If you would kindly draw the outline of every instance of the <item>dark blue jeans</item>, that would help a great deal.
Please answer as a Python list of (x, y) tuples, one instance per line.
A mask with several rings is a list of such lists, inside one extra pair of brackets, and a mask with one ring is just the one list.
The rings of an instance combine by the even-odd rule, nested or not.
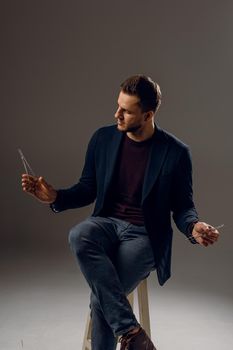
[(72, 228), (69, 235), (69, 242), (72, 250), (75, 254), (82, 272), (88, 283), (91, 289), (91, 300), (90, 304), (91, 308), (92, 328), (92, 350), (112, 350), (116, 349), (116, 336), (123, 334), (138, 325), (138, 324), (127, 298), (128, 294), (135, 289), (139, 282), (148, 276), (155, 267), (154, 257), (149, 238), (144, 226), (137, 226), (115, 218), (109, 217), (89, 217), (84, 221)]

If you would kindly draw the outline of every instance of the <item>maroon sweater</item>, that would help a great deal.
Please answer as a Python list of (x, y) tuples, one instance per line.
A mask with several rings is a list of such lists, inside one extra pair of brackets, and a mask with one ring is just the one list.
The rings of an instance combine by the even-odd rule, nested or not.
[(121, 145), (114, 176), (111, 193), (111, 200), (112, 206), (110, 207), (109, 216), (118, 218), (139, 226), (144, 225), (144, 219), (141, 207), (142, 190), (145, 171), (150, 150), (152, 142), (152, 138), (145, 141), (139, 142), (134, 141), (125, 135)]

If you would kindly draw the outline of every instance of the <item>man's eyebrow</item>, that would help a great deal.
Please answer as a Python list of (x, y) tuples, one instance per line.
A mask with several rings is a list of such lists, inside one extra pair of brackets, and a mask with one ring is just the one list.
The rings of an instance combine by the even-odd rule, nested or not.
[(119, 107), (123, 110), (125, 111), (126, 109), (120, 106), (119, 101), (117, 102)]

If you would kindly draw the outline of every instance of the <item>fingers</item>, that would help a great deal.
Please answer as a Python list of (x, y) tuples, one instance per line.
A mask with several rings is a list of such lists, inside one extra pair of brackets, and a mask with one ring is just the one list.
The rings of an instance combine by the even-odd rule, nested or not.
[(29, 174), (22, 174), (22, 179), (28, 179), (32, 180), (35, 179), (33, 180), (37, 179), (37, 177)]
[(22, 177), (22, 185), (23, 191), (31, 193), (33, 193), (35, 192), (35, 188), (38, 181), (38, 178), (35, 176), (30, 175), (26, 174), (23, 174)]
[(53, 203), (56, 199), (57, 195), (57, 191), (53, 188), (53, 186), (49, 184), (45, 181), (43, 177), (39, 177), (38, 183), (39, 183), (42, 189), (41, 193), (42, 192), (44, 196), (43, 200), (45, 201), (45, 200), (49, 203)]
[(198, 222), (196, 225), (195, 223), (193, 235), (197, 242), (201, 245), (206, 247), (213, 244), (217, 241), (219, 237), (219, 233), (218, 230), (214, 227), (203, 222)]
[(206, 243), (211, 244), (212, 244), (218, 240), (218, 235), (216, 236), (209, 236), (207, 233), (203, 233), (200, 237), (201, 240)]
[(217, 230), (214, 232), (206, 233), (205, 235), (206, 239), (207, 239), (213, 242), (217, 241), (219, 238), (219, 232)]
[(210, 225), (208, 225), (208, 227), (202, 235), (208, 240), (212, 241), (213, 242), (217, 241), (219, 237), (219, 233), (217, 229), (214, 227)]
[(42, 190), (48, 190), (49, 186), (43, 177), (39, 177), (39, 178), (35, 176), (24, 174), (22, 176), (22, 184), (23, 190), (27, 192), (34, 193), (37, 187), (42, 187)]
[(46, 190), (48, 190), (49, 186), (50, 188), (49, 184), (45, 181), (43, 177), (39, 177), (38, 182), (39, 180), (40, 185)]
[(218, 239), (219, 238), (219, 234), (217, 230), (214, 231), (216, 232), (204, 232), (195, 237), (196, 240), (202, 245), (206, 246), (214, 244)]
[(195, 224), (194, 229), (196, 233), (203, 237), (212, 238), (218, 238), (219, 234), (219, 231), (214, 227), (203, 222), (197, 222), (199, 223)]
[(195, 238), (199, 244), (206, 247), (213, 244), (215, 242), (212, 240), (200, 237), (199, 238)]
[(212, 237), (218, 238), (219, 236), (219, 231), (214, 227), (210, 225), (208, 225), (208, 235)]

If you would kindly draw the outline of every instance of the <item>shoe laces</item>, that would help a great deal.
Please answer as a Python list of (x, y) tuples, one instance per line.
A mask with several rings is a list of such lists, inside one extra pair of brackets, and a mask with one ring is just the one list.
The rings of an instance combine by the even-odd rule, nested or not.
[(119, 341), (121, 344), (121, 349), (119, 350), (129, 350), (129, 347), (131, 339), (135, 337), (138, 334), (139, 330), (138, 332), (131, 334), (133, 333), (129, 334), (131, 333), (128, 334), (127, 332), (127, 334), (120, 337)]
[(119, 341), (121, 344), (121, 350), (129, 350), (129, 343), (131, 338), (130, 335), (124, 335), (126, 336), (122, 336), (119, 340)]

